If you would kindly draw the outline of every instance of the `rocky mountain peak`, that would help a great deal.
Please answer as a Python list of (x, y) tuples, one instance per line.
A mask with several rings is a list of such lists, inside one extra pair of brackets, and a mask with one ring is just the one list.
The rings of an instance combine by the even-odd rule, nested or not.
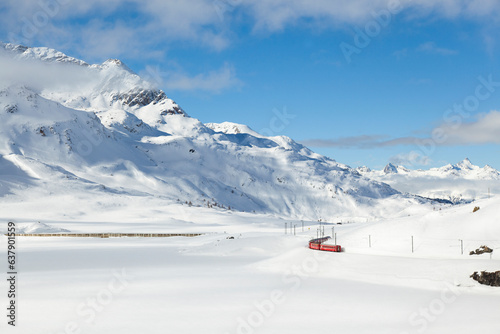
[(398, 170), (396, 166), (391, 163), (388, 163), (384, 169), (383, 172), (386, 174), (397, 174), (398, 172)]
[(456, 167), (458, 167), (463, 170), (470, 170), (478, 168), (476, 167), (478, 166), (474, 166), (471, 161), (467, 158), (465, 158), (465, 159), (457, 164)]
[(126, 71), (132, 74), (134, 74), (136, 73), (132, 70), (124, 63), (121, 60), (117, 59), (109, 59), (107, 60), (101, 64), (101, 68), (105, 68), (116, 67)]

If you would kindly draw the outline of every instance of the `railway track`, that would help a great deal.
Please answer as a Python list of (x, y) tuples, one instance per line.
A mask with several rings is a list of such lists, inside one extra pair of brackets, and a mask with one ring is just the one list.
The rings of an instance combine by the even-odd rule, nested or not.
[(154, 238), (177, 237), (194, 237), (204, 235), (200, 233), (21, 233), (16, 235), (16, 237), (65, 237), (88, 238), (103, 238), (126, 237), (133, 237)]

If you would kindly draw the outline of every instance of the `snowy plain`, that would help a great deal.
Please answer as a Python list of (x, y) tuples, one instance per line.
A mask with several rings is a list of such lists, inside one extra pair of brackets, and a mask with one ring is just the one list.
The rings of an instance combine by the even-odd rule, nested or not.
[[(93, 212), (95, 217), (85, 215), (83, 220), (65, 218), (64, 213), (51, 221), (43, 219), (45, 224), (31, 223), (28, 217), (37, 215), (32, 202), (0, 206), (2, 221), (14, 220), (21, 231), (53, 232), (64, 229), (75, 233), (108, 232), (199, 232), (207, 234), (192, 238), (62, 238), (18, 237), (19, 269), (19, 322), (15, 330), (1, 323), (2, 332), (33, 333), (300, 333), (312, 331), (337, 331), (345, 333), (463, 333), (479, 330), (495, 331), (499, 329), (500, 289), (479, 284), (468, 277), (475, 271), (499, 269), (500, 229), (498, 209), (499, 199), (494, 198), (466, 205), (446, 207), (403, 217), (376, 221), (322, 225), (329, 236), (333, 227), (344, 253), (316, 252), (307, 248), (307, 241), (317, 235), (318, 222), (304, 221), (304, 232), (301, 221), (284, 219), (276, 216), (234, 212), (176, 205), (162, 206), (160, 202), (130, 204), (130, 211), (113, 212), (112, 219), (108, 210), (88, 206), (89, 201), (66, 203), (84, 212)], [(483, 244), (495, 249), (493, 253), (470, 257), (467, 253)], [(6, 238), (2, 235), (0, 242), (2, 253), (6, 248)], [(147, 222), (139, 220), (142, 214), (154, 217)], [(459, 238), (464, 240), (464, 255), (461, 254)], [(412, 234), (414, 238), (414, 253), (410, 252)], [(482, 208), (473, 214), (474, 205)], [(295, 236), (289, 228), (295, 224)], [(0, 290), (7, 289), (3, 280)]]

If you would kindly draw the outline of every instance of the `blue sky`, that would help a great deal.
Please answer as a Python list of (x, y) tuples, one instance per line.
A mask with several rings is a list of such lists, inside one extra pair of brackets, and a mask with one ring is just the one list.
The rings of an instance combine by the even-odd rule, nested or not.
[(0, 40), (34, 46), (48, 46), (93, 63), (99, 63), (109, 58), (119, 58), (135, 71), (153, 80), (190, 114), (204, 122), (230, 121), (247, 124), (255, 130), (272, 135), (287, 135), (320, 153), (352, 166), (366, 165), (372, 168), (381, 168), (390, 161), (414, 168), (428, 168), (456, 162), (468, 157), (477, 165), (489, 164), (500, 170), (500, 98), (499, 24), (500, 2), (492, 0), (412, 0), (310, 0), (193, 0), (187, 1), (89, 0), (79, 3), (68, 0), (4, 0), (0, 6)]

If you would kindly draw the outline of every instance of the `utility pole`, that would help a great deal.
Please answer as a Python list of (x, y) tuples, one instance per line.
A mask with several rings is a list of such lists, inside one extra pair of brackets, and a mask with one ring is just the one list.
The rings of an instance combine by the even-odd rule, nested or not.
[(337, 244), (337, 235), (335, 232), (334, 237), (334, 243), (336, 247)]
[(302, 225), (302, 232), (304, 232), (304, 221), (303, 220), (301, 221)]
[(414, 238), (415, 237), (411, 236), (411, 245), (412, 253), (414, 253)]
[(459, 240), (461, 244), (461, 255), (463, 255), (463, 241), (464, 240), (460, 239)]
[(287, 234), (287, 224), (285, 221), (285, 234)]
[(296, 234), (296, 225), (294, 225), (294, 237)]

